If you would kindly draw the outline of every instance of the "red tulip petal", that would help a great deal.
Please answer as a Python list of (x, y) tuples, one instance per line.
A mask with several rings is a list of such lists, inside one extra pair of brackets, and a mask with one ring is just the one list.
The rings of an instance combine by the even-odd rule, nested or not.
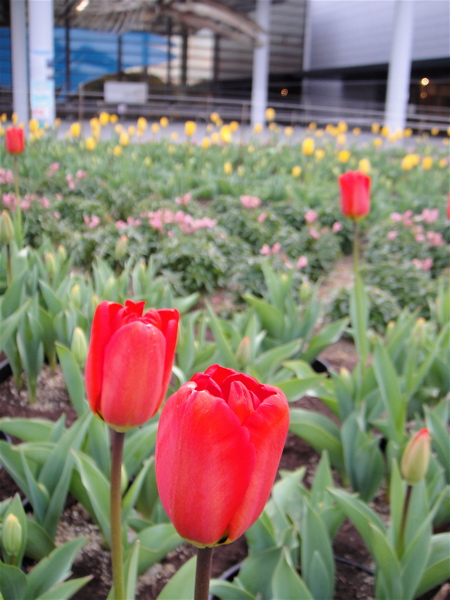
[(239, 537), (254, 523), (261, 513), (269, 497), (272, 486), (275, 479), (289, 426), (289, 409), (286, 399), (278, 393), (263, 401), (258, 408), (245, 422), (244, 426), (250, 432), (250, 439), (256, 450), (256, 461), (250, 484), (242, 504), (230, 523), (229, 532), (229, 540), (233, 541)]
[(242, 423), (256, 410), (254, 405), (256, 400), (256, 408), (259, 403), (254, 393), (249, 391), (240, 381), (233, 381), (230, 387), (230, 392), (228, 398), (228, 405), (239, 418), (240, 423)]
[(103, 380), (104, 358), (106, 346), (114, 330), (112, 324), (115, 319), (117, 314), (123, 307), (119, 304), (105, 301), (97, 306), (93, 321), (89, 349), (86, 364), (85, 371), (86, 393), (92, 410), (96, 414), (100, 409), (100, 403)]
[(176, 348), (179, 320), (180, 316), (178, 310), (160, 310), (158, 311), (161, 323), (160, 328), (166, 340), (166, 347), (163, 380), (162, 384), (164, 397), (165, 396), (172, 374), (172, 367)]
[(161, 501), (169, 517), (180, 535), (190, 541), (205, 545), (215, 545), (228, 531), (230, 521), (243, 500), (250, 482), (255, 462), (255, 449), (249, 438), (247, 429), (241, 426), (238, 419), (223, 400), (212, 396), (207, 392), (193, 390), (193, 383), (187, 383), (169, 398), (162, 412), (158, 428), (156, 456), (156, 474)]
[(162, 380), (165, 352), (165, 339), (161, 332), (156, 328), (135, 320), (117, 330), (111, 338), (106, 348), (104, 363), (104, 377), (101, 401), (101, 410), (104, 420), (113, 427), (124, 429), (141, 425), (153, 416), (159, 408), (162, 397)]

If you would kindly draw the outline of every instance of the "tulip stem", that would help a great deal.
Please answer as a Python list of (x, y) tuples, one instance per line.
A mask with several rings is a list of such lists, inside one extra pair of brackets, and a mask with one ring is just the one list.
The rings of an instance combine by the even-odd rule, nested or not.
[(22, 223), (21, 204), (21, 200), (19, 188), (18, 161), (17, 155), (14, 155), (13, 159), (14, 179), (15, 188), (16, 204), (16, 209), (15, 213), (16, 217), (15, 230), (15, 237), (19, 251), (23, 242), (22, 235)]
[(399, 558), (401, 558), (404, 551), (406, 523), (413, 486), (408, 484), (407, 487), (405, 499), (403, 507), (402, 516), (399, 534)]
[(194, 600), (208, 600), (209, 592), (210, 578), (212, 559), (214, 547), (206, 547), (204, 548), (198, 548), (197, 557), (195, 583), (195, 589)]
[(111, 428), (111, 468), (110, 491), (110, 509), (111, 543), (112, 567), (115, 600), (125, 600), (124, 587), (123, 561), (122, 540), (122, 523), (121, 504), (122, 500), (121, 487), (121, 475), (122, 461), (125, 433), (116, 431)]

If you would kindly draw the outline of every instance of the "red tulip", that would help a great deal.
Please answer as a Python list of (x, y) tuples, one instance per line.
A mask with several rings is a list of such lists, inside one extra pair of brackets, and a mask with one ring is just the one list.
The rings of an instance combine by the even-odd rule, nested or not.
[(261, 384), (249, 376), (214, 364), (203, 374), (197, 374), (168, 399), (161, 414), (156, 441), (156, 478), (162, 504), (179, 534), (195, 545), (201, 547), (229, 543), (238, 538), (259, 517), (269, 496), (277, 471), (289, 424), (289, 408), (284, 394), (276, 387)]
[(370, 186), (371, 180), (369, 176), (358, 171), (350, 171), (338, 176), (341, 194), (341, 208), (344, 215), (354, 220), (361, 218), (368, 214), (370, 209)]
[(6, 129), (5, 135), (6, 145), (6, 149), (8, 153), (15, 155), (23, 153), (25, 145), (24, 138), (24, 130), (19, 127), (13, 127), (13, 126)]
[(158, 410), (165, 396), (170, 381), (176, 343), (179, 318), (179, 313), (175, 310), (150, 310), (142, 315), (145, 302), (134, 303), (128, 300), (125, 305), (104, 301), (97, 308), (94, 316), (85, 372), (86, 392), (92, 411), (114, 429), (122, 431), (141, 425), (151, 418)]

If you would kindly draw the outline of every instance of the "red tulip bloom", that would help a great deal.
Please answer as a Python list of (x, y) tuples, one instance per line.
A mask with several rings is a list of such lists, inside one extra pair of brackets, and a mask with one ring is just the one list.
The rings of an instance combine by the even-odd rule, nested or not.
[(5, 133), (6, 149), (9, 154), (15, 155), (23, 153), (25, 145), (24, 138), (24, 130), (19, 127), (8, 127)]
[(170, 381), (178, 331), (179, 313), (175, 310), (150, 310), (142, 315), (145, 302), (137, 302), (127, 301), (125, 305), (104, 301), (97, 308), (94, 316), (85, 373), (86, 389), (87, 395), (92, 411), (114, 429), (121, 431), (144, 424), (148, 420), (157, 412), (165, 396)]
[(370, 186), (371, 180), (369, 176), (359, 171), (350, 171), (343, 174), (338, 177), (341, 195), (341, 208), (344, 215), (354, 220), (361, 218), (368, 214), (370, 209)]
[(156, 441), (156, 478), (162, 504), (179, 534), (195, 545), (201, 547), (229, 543), (241, 536), (259, 517), (269, 496), (277, 471), (289, 424), (289, 408), (284, 394), (276, 387), (261, 384), (249, 376), (215, 365), (202, 374), (197, 374), (168, 399), (161, 414)]

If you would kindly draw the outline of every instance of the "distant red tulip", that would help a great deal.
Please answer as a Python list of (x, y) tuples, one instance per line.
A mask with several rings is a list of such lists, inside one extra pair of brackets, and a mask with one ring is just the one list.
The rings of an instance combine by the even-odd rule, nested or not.
[(6, 149), (9, 154), (15, 155), (23, 153), (25, 147), (24, 136), (24, 130), (19, 127), (12, 127), (7, 128), (5, 133)]
[(344, 215), (354, 220), (362, 218), (368, 214), (370, 209), (370, 186), (371, 180), (369, 176), (358, 171), (348, 171), (338, 177), (341, 195), (341, 208)]
[(407, 444), (402, 457), (401, 464), (401, 473), (406, 482), (410, 485), (414, 485), (422, 480), (425, 476), (429, 465), (431, 450), (431, 440), (429, 430), (424, 428), (414, 434)]
[(243, 534), (259, 517), (269, 496), (277, 471), (289, 424), (289, 408), (284, 394), (276, 387), (261, 384), (249, 376), (214, 364), (203, 374), (197, 374), (168, 399), (161, 414), (156, 441), (156, 476), (161, 502), (179, 534), (195, 545), (201, 547), (230, 543)]
[(125, 305), (104, 301), (97, 308), (94, 316), (90, 343), (85, 370), (86, 392), (92, 411), (114, 429), (122, 431), (141, 425), (151, 418), (158, 410), (165, 396), (170, 381), (178, 331), (179, 313), (175, 310), (150, 310), (142, 315), (145, 302), (133, 302), (128, 300)]

